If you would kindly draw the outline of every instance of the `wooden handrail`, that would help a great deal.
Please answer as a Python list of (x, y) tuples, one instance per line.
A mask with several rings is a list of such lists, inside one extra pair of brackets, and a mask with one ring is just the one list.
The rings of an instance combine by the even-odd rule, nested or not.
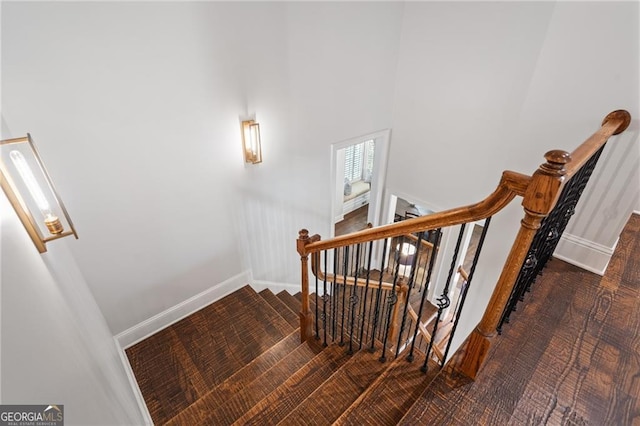
[(603, 119), (601, 128), (579, 146), (570, 154), (571, 160), (565, 167), (567, 179), (573, 176), (588, 160), (592, 155), (606, 143), (609, 137), (623, 132), (629, 126), (631, 119), (629, 112), (622, 110), (617, 110), (610, 113)]
[(620, 133), (626, 129), (631, 121), (629, 112), (619, 109), (607, 115), (603, 121), (602, 127), (570, 154), (565, 151), (557, 150), (550, 151), (545, 154), (547, 162), (541, 165), (534, 174), (525, 192), (522, 204), (525, 214), (519, 230), (482, 318), (479, 323), (451, 360), (450, 367), (470, 378), (474, 379), (488, 353), (492, 339), (495, 335), (500, 318), (513, 289), (522, 265), (523, 265), (534, 237), (542, 221), (554, 208), (565, 184), (606, 142), (610, 136)]
[(531, 177), (513, 171), (504, 171), (495, 191), (483, 200), (477, 203), (399, 222), (352, 233), (325, 240), (320, 240), (304, 245), (304, 253), (311, 253), (350, 245), (393, 237), (465, 223), (484, 219), (493, 215), (503, 208), (517, 195), (523, 195), (528, 186)]
[(385, 281), (375, 280), (368, 280), (365, 278), (360, 277), (356, 278), (351, 276), (346, 276), (340, 275), (337, 277), (332, 274), (327, 274), (319, 268), (318, 263), (314, 256), (312, 256), (311, 266), (313, 274), (318, 277), (318, 279), (322, 281), (326, 280), (328, 282), (335, 282), (339, 284), (344, 284), (352, 286), (355, 285), (359, 287), (364, 287), (368, 286), (373, 288), (385, 290), (393, 290), (393, 284)]
[(430, 249), (432, 249), (434, 245), (430, 242), (426, 240), (422, 239), (420, 239), (414, 235), (412, 234), (408, 234), (403, 236), (404, 237), (412, 241), (417, 242), (420, 240), (420, 245), (423, 246), (427, 247)]

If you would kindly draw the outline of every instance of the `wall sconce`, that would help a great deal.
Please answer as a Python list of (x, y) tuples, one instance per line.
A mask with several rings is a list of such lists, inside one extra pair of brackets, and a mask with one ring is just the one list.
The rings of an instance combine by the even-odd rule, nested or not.
[(50, 241), (72, 235), (78, 238), (76, 231), (66, 210), (59, 198), (29, 134), (25, 137), (5, 140), (0, 141), (0, 184), (39, 252), (43, 253), (47, 251), (45, 244)]
[(249, 120), (245, 121), (242, 121), (242, 126), (243, 142), (245, 162), (255, 164), (262, 162), (261, 143), (259, 123), (254, 120)]

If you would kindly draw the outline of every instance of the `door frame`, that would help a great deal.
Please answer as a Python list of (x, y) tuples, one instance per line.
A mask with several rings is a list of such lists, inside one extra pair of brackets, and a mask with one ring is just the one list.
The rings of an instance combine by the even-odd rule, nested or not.
[(381, 221), (383, 205), (383, 194), (386, 181), (386, 177), (390, 140), (391, 129), (385, 129), (342, 141), (332, 144), (330, 148), (331, 162), (330, 176), (331, 202), (331, 216), (330, 237), (335, 237), (335, 224), (342, 215), (336, 215), (338, 206), (337, 199), (337, 184), (342, 185), (342, 179), (338, 182), (337, 172), (338, 170), (338, 151), (352, 145), (367, 141), (373, 139), (375, 142), (375, 148), (374, 163), (372, 175), (368, 214), (368, 221), (374, 226), (378, 226)]

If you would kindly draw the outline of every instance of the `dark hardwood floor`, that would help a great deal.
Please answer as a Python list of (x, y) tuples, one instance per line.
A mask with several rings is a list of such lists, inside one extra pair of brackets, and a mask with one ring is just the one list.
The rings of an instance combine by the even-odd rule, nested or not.
[(335, 224), (335, 236), (343, 235), (354, 232), (359, 231), (366, 228), (367, 224), (368, 212), (368, 205), (365, 205), (345, 215), (343, 220)]
[(149, 411), (155, 424), (163, 424), (203, 397), (243, 367), (293, 332), (295, 328), (291, 325), (250, 288), (246, 286), (220, 300), (198, 311), (127, 349), (126, 353)]
[(422, 396), (401, 424), (460, 425), (478, 424), (499, 425), (640, 425), (640, 216), (633, 214), (622, 235), (604, 278), (556, 259), (552, 261), (512, 317), (512, 322), (506, 326), (502, 335), (495, 338), (487, 360), (474, 383), (458, 377), (438, 376), (433, 384)]
[[(474, 382), (431, 367), (427, 377), (402, 357), (387, 364), (388, 369), (378, 364), (377, 354), (357, 353), (350, 358), (343, 347), (332, 345), (324, 350), (315, 338), (301, 346), (294, 316), (300, 309), (299, 300), (282, 292), (276, 296), (267, 290), (258, 294), (247, 286), (127, 349), (127, 355), (154, 423), (183, 425), (262, 424), (331, 424), (337, 419), (338, 424), (413, 425), (640, 425), (640, 216), (633, 215), (625, 229), (604, 278), (558, 260), (553, 260), (504, 328), (503, 336), (496, 336), (485, 363)], [(326, 398), (332, 413), (315, 404), (314, 397)], [(365, 368), (367, 363), (374, 365), (374, 372)]]

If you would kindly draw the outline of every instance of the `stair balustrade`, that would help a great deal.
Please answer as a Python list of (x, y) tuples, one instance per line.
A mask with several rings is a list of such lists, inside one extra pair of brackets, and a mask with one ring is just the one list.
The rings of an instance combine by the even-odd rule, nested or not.
[[(315, 337), (327, 345), (331, 342), (347, 346), (350, 352), (364, 347), (371, 351), (381, 350), (380, 361), (406, 353), (410, 362), (417, 350), (425, 354), (422, 370), (426, 371), (429, 360), (474, 379), (487, 354), (493, 338), (508, 319), (516, 304), (550, 258), (607, 140), (627, 128), (631, 119), (627, 111), (619, 110), (606, 115), (601, 128), (570, 154), (559, 149), (545, 153), (546, 161), (530, 176), (511, 171), (504, 171), (495, 191), (483, 200), (477, 203), (415, 218), (410, 218), (326, 240), (303, 229), (297, 239), (297, 250), (301, 257), (301, 295), (300, 330), (302, 342)], [(481, 320), (450, 360), (447, 359), (488, 230), (491, 218), (517, 197), (522, 197), (524, 218)], [(460, 254), (465, 226), (484, 220), (484, 226), (470, 269), (456, 289), (455, 275), (461, 263)], [(433, 278), (444, 232), (458, 232), (457, 241), (450, 259), (440, 260), (440, 268), (449, 267), (445, 282), (439, 287)], [(310, 271), (314, 277), (315, 298), (310, 298)], [(450, 309), (452, 295), (457, 295), (454, 308)]]

